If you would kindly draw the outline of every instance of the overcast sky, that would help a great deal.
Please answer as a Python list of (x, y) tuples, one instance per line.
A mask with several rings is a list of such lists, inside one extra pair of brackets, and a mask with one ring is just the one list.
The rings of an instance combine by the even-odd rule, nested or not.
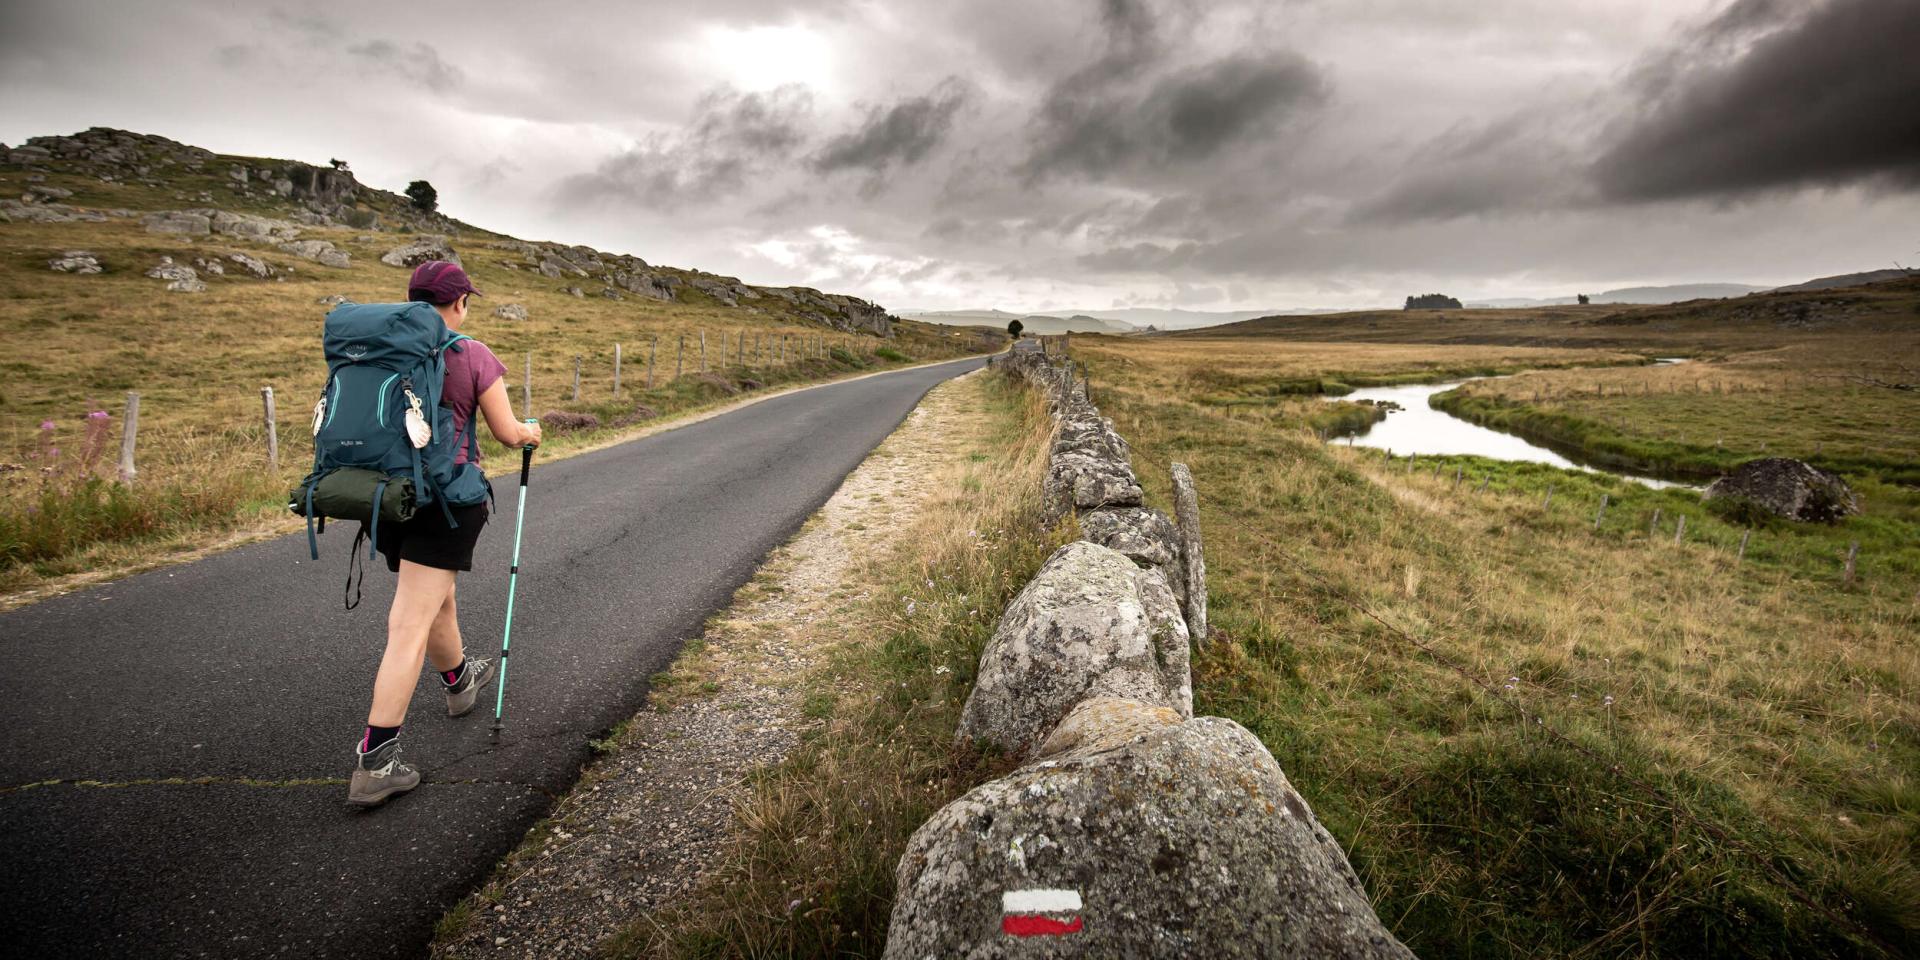
[(1076, 0), (808, 2), (762, 0), (272, 4), (10, 0), (0, 6), (0, 141), (106, 125), (150, 132), (229, 153), (350, 162), (363, 181), (392, 190), (426, 177), (452, 215), (524, 237), (582, 243), (767, 284), (799, 283), (869, 297), (894, 309), (998, 306), (1014, 310), (1156, 306), (1220, 309), (1395, 305), (1408, 293), (1440, 291), (1466, 297), (1561, 296), (1625, 285), (1702, 281), (1772, 284), (1920, 260), (1920, 0)]

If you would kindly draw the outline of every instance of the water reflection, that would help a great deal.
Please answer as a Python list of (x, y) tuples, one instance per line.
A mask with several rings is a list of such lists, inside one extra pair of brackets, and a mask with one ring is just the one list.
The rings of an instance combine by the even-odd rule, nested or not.
[(1345, 439), (1346, 444), (1391, 450), (1395, 455), (1474, 455), (1494, 459), (1540, 463), (1569, 469), (1610, 473), (1657, 488), (1690, 486), (1654, 478), (1588, 466), (1525, 439), (1463, 420), (1428, 404), (1432, 396), (1479, 378), (1441, 383), (1365, 388), (1331, 400), (1390, 402), (1400, 406), (1366, 431)]

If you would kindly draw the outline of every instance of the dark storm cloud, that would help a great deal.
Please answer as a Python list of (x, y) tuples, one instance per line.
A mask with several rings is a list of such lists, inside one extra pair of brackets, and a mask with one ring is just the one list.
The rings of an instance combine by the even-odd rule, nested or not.
[(812, 162), (815, 169), (824, 172), (853, 169), (878, 174), (895, 165), (909, 166), (919, 162), (945, 138), (957, 114), (969, 99), (971, 92), (958, 78), (949, 78), (928, 94), (903, 99), (888, 107), (871, 107), (858, 130), (835, 137), (826, 144)]
[(1169, 67), (1170, 47), (1152, 8), (1137, 0), (1110, 0), (1102, 8), (1105, 46), (1095, 61), (1057, 82), (1041, 101), (1032, 122), (1032, 146), (1022, 170), (1029, 180), (1073, 172), (1098, 179), (1123, 170), (1158, 170), (1210, 159), (1237, 142), (1257, 140), (1275, 131), (1286, 118), (1325, 99), (1330, 85), (1318, 67), (1292, 51), (1265, 49), (1232, 53), (1195, 66)]
[(422, 42), (415, 42), (404, 48), (388, 40), (374, 40), (348, 47), (348, 52), (371, 67), (403, 76), (437, 93), (445, 93), (458, 86), (464, 78), (460, 70), (444, 61), (434, 48)]
[(727, 89), (706, 94), (696, 103), (694, 119), (682, 130), (669, 134), (658, 134), (600, 163), (594, 171), (564, 178), (556, 191), (563, 206), (579, 207), (616, 199), (644, 207), (667, 209), (741, 191), (746, 187), (748, 174), (784, 164), (807, 139), (806, 125), (812, 111), (812, 96), (802, 88), (784, 87), (763, 93), (741, 93)]
[(1352, 221), (1363, 224), (1388, 224), (1424, 220), (1441, 220), (1515, 209), (1559, 206), (1581, 188), (1577, 180), (1577, 149), (1556, 130), (1555, 118), (1543, 111), (1528, 111), (1483, 124), (1461, 124), (1414, 151), (1408, 168), (1380, 195), (1357, 204)]
[(1731, 195), (1783, 189), (1865, 183), (1920, 188), (1920, 25), (1920, 4), (1909, 0), (1834, 0), (1813, 6), (1745, 0), (1711, 22), (1685, 50), (1693, 59), (1667, 56), (1640, 72), (1636, 89), (1654, 99), (1648, 112), (1617, 129), (1592, 171), (1606, 198), (1633, 201)]

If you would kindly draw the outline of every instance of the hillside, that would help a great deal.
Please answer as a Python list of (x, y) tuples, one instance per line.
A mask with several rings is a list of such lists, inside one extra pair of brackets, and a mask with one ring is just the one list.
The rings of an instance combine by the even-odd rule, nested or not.
[[(280, 520), (272, 506), (312, 457), (303, 419), (326, 377), (317, 341), (322, 317), (333, 302), (402, 300), (410, 267), (427, 258), (459, 259), (484, 293), (465, 328), (504, 358), (516, 411), (553, 419), (549, 454), (610, 439), (642, 423), (783, 383), (824, 380), (869, 368), (966, 354), (998, 345), (1005, 338), (895, 320), (883, 307), (852, 297), (796, 287), (769, 287), (580, 246), (522, 240), (417, 208), (405, 197), (359, 183), (349, 171), (288, 160), (221, 155), (156, 136), (96, 128), (71, 137), (40, 137), (0, 153), (0, 380), (0, 588), (101, 566), (124, 544), (194, 546), (211, 531)], [(127, 393), (139, 392), (137, 485), (111, 485)], [(262, 390), (271, 387), (277, 402), (279, 468), (267, 465)]]
[(1720, 349), (1774, 345), (1819, 338), (1824, 330), (1841, 329), (1856, 333), (1910, 334), (1920, 327), (1920, 277), (1853, 288), (1757, 293), (1733, 299), (1705, 299), (1665, 305), (1554, 305), (1531, 308), (1473, 309), (1409, 313), (1397, 309), (1305, 316), (1276, 316), (1176, 334), (1180, 338), (1241, 337), (1277, 337), (1300, 340), (1611, 347), (1667, 344), (1676, 349)]

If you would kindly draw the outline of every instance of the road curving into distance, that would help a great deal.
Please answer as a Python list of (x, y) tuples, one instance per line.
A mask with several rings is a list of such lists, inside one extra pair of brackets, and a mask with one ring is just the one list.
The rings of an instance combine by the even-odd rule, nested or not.
[[(785, 541), (935, 384), (981, 366), (978, 357), (796, 391), (687, 426), (536, 468), (529, 488), (505, 734), (490, 744), (491, 690), (470, 716), (447, 719), (436, 680), (424, 674), (403, 734), (404, 754), (426, 777), (417, 791), (369, 813), (345, 807), (346, 784), (381, 651), (392, 578), (377, 557), (358, 610), (340, 607), (352, 524), (329, 530), (315, 565), (302, 532), (0, 613), (0, 722), (8, 732), (0, 767), (0, 890), (10, 913), (7, 939), (15, 956), (421, 957), (440, 914), (480, 882), (579, 774), (593, 738), (642, 706), (646, 677), (663, 669), (774, 547)], [(515, 507), (506, 486), (458, 597), (470, 655), (498, 652)]]

